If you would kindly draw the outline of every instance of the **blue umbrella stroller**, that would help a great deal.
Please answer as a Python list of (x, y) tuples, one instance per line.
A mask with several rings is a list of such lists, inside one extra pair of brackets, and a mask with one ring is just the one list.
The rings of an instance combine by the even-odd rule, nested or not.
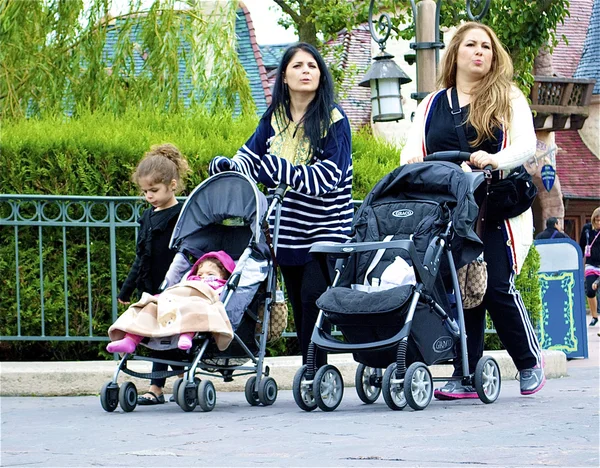
[[(198, 376), (209, 376), (221, 378), (226, 382), (240, 376), (253, 375), (246, 382), (245, 395), (249, 405), (272, 405), (277, 397), (278, 389), (275, 380), (269, 376), (269, 367), (264, 365), (271, 305), (276, 296), (276, 273), (273, 260), (277, 243), (281, 201), (285, 189), (276, 189), (270, 205), (251, 179), (241, 173), (223, 172), (208, 178), (194, 189), (185, 202), (172, 235), (170, 245), (177, 253), (163, 284), (163, 289), (178, 282), (200, 256), (211, 251), (225, 250), (237, 263), (220, 296), (234, 331), (233, 341), (224, 352), (218, 349), (210, 333), (197, 334), (184, 362), (127, 354), (120, 361), (112, 380), (106, 383), (101, 391), (101, 404), (106, 411), (114, 411), (118, 405), (126, 412), (134, 410), (137, 403), (137, 390), (132, 382), (126, 382), (119, 388), (117, 382), (118, 372), (145, 379), (172, 377), (185, 371), (185, 377), (177, 380), (173, 386), (173, 394), (178, 405), (185, 411), (193, 411), (197, 405), (204, 411), (211, 411), (215, 406), (216, 392), (212, 382)], [(129, 359), (157, 362), (183, 367), (184, 370), (143, 373), (136, 372), (126, 367)], [(165, 349), (176, 348), (176, 337), (172, 339), (144, 339), (141, 343), (152, 349)], [(272, 246), (270, 242), (267, 220), (274, 211), (275, 217)]]
[[(345, 244), (316, 244), (310, 251), (320, 259), (325, 272), (328, 259), (336, 259), (331, 287), (316, 301), (320, 311), (312, 335), (306, 364), (297, 371), (293, 384), (294, 399), (302, 410), (311, 411), (318, 407), (324, 411), (333, 411), (341, 402), (344, 386), (340, 371), (330, 364), (316, 369), (315, 358), (317, 347), (332, 352), (351, 352), (358, 363), (355, 379), (357, 393), (364, 403), (374, 403), (382, 392), (388, 408), (399, 411), (408, 405), (417, 411), (428, 407), (433, 394), (433, 381), (459, 380), (476, 388), (479, 398), (486, 403), (496, 401), (501, 384), (498, 363), (488, 355), (479, 359), (474, 375), (469, 373), (463, 310), (456, 270), (476, 259), (483, 250), (483, 245), (473, 229), (480, 213), (473, 193), (485, 179), (484, 172), (464, 173), (460, 167), (446, 160), (466, 160), (471, 155), (460, 152), (443, 152), (432, 156), (446, 161), (401, 166), (383, 178), (371, 191), (354, 217), (352, 240)], [(427, 366), (457, 359), (461, 363), (462, 375), (433, 379)], [(325, 323), (337, 326), (343, 336), (343, 342), (326, 332)]]

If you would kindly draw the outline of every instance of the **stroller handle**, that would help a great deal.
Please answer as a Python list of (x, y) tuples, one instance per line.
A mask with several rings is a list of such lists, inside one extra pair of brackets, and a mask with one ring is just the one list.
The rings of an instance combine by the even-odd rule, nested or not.
[[(424, 161), (440, 161), (453, 162), (457, 164), (464, 162), (468, 162), (470, 159), (471, 153), (463, 151), (455, 151), (446, 151), (436, 152), (428, 155), (424, 157)], [(487, 165), (482, 169), (485, 171), (492, 171), (493, 169), (491, 165)]]
[(453, 162), (459, 164), (463, 162), (469, 161), (471, 154), (467, 152), (463, 151), (442, 151), (430, 154), (424, 157), (424, 161), (440, 161)]
[(289, 186), (287, 186), (289, 185), (284, 183), (280, 183), (276, 189), (273, 194), (274, 199), (275, 199), (280, 203), (281, 203), (284, 197), (284, 195)]

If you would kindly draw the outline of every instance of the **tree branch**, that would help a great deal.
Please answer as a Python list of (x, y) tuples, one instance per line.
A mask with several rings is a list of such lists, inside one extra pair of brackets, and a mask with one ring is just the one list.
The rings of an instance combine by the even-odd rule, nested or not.
[(298, 25), (302, 21), (302, 17), (288, 5), (285, 1), (286, 0), (273, 0), (283, 11), (283, 12), (291, 17), (294, 22)]

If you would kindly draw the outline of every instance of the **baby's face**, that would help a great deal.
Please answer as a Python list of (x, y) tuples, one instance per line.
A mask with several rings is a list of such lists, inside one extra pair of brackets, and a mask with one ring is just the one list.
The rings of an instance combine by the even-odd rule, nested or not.
[(209, 260), (202, 262), (199, 266), (196, 274), (202, 278), (205, 279), (209, 277), (219, 278), (224, 279), (220, 269), (214, 262)]

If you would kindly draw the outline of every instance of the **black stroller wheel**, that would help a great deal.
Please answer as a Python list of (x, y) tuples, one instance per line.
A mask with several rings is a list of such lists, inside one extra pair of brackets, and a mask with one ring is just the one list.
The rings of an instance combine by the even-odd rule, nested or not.
[(378, 399), (381, 393), (381, 388), (382, 370), (377, 368), (370, 367), (363, 364), (359, 364), (356, 371), (355, 378), (355, 386), (357, 394), (362, 401), (367, 404), (372, 404)]
[(247, 381), (245, 385), (245, 396), (248, 403), (252, 406), (258, 406), (260, 402), (258, 396), (258, 394), (255, 390), (256, 376), (251, 376)]
[(292, 386), (293, 396), (298, 407), (305, 411), (312, 411), (317, 408), (317, 405), (313, 394), (314, 380), (312, 383), (306, 379), (307, 367), (308, 366), (304, 365), (299, 368), (294, 377)]
[(481, 401), (487, 404), (492, 403), (498, 398), (501, 388), (501, 376), (499, 367), (496, 361), (490, 356), (483, 356), (478, 362), (476, 366), (474, 378), (474, 386)]
[(415, 362), (408, 367), (404, 381), (404, 393), (409, 406), (415, 410), (422, 410), (426, 408), (431, 401), (433, 394), (433, 383), (430, 371), (426, 365), (419, 362)]
[(138, 392), (133, 382), (125, 382), (121, 387), (119, 391), (119, 402), (122, 409), (126, 412), (130, 412), (134, 410), (137, 405)]
[(175, 402), (178, 403), (178, 391), (180, 386), (184, 380), (183, 378), (178, 378), (174, 383), (173, 385), (172, 394)]
[(407, 402), (404, 391), (402, 380), (396, 376), (397, 363), (391, 363), (386, 369), (383, 376), (382, 389), (384, 400), (390, 409), (395, 410), (402, 410), (407, 406)]
[(197, 396), (198, 404), (203, 412), (209, 412), (213, 410), (215, 406), (216, 402), (216, 392), (215, 388), (213, 384), (210, 380), (202, 380), (198, 387)]
[(178, 388), (178, 394), (176, 400), (179, 405), (184, 411), (189, 412), (194, 410), (198, 403), (198, 383), (196, 380), (192, 383), (185, 381), (180, 384)]
[(117, 407), (119, 403), (119, 389), (118, 385), (110, 381), (104, 384), (100, 392), (100, 397), (101, 405), (104, 410), (108, 412), (113, 412)]
[(258, 392), (258, 398), (261, 403), (265, 406), (269, 406), (273, 404), (276, 400), (278, 392), (277, 382), (271, 377), (264, 377), (259, 381)]
[(336, 367), (331, 365), (324, 365), (316, 372), (313, 384), (313, 392), (317, 406), (324, 411), (332, 411), (336, 409), (341, 402), (343, 396), (344, 386), (342, 375)]

